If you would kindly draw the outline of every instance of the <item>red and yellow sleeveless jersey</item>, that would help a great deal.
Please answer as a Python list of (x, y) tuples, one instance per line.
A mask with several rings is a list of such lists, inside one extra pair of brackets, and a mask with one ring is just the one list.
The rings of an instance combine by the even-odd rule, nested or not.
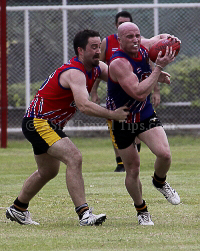
[(77, 69), (84, 73), (86, 78), (86, 84), (88, 92), (90, 93), (94, 83), (101, 73), (100, 66), (95, 67), (89, 72), (87, 72), (83, 64), (79, 61), (77, 57), (73, 57), (68, 63), (63, 65), (57, 69), (48, 77), (40, 88), (35, 96), (31, 102), (29, 107), (26, 112), (25, 117), (41, 118), (49, 121), (53, 123), (62, 127), (66, 124), (75, 113), (77, 109), (71, 89), (62, 87), (59, 80), (61, 74), (65, 71), (72, 69)]
[(106, 58), (106, 62), (109, 66), (110, 60), (110, 59), (114, 53), (116, 51), (121, 48), (120, 47), (118, 40), (117, 34), (113, 34), (107, 37), (106, 38), (106, 49), (105, 54)]

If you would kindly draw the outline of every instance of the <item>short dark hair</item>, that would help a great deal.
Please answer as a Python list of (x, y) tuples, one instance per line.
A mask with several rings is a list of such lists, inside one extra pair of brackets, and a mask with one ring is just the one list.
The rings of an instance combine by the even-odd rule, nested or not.
[(117, 26), (118, 18), (121, 17), (130, 18), (130, 22), (132, 22), (132, 17), (130, 13), (126, 11), (122, 11), (118, 13), (117, 13), (115, 17), (115, 23)]
[(88, 39), (91, 37), (100, 37), (100, 36), (99, 32), (92, 30), (86, 30), (88, 29), (81, 31), (76, 34), (74, 38), (74, 42), (73, 40), (75, 54), (78, 56), (78, 47), (83, 48), (85, 50), (86, 48), (87, 43), (88, 45)]

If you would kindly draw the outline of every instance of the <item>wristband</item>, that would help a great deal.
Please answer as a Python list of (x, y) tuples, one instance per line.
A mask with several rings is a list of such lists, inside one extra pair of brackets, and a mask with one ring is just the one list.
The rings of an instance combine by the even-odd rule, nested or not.
[(163, 70), (163, 67), (159, 66), (161, 65), (156, 64), (155, 67), (157, 66), (158, 67), (162, 70)]

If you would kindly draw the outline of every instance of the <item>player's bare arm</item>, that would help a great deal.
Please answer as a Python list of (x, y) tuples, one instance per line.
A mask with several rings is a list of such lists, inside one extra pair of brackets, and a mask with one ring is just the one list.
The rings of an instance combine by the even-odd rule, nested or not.
[[(155, 109), (160, 103), (161, 98), (160, 97), (160, 87), (158, 83), (157, 83), (154, 88), (153, 90), (152, 97), (152, 102), (154, 106)], [(154, 63), (150, 60), (149, 59), (149, 63), (153, 72), (154, 69)]]
[(103, 63), (105, 62), (100, 61), (99, 64), (101, 70), (101, 74), (100, 76), (95, 82), (92, 89), (90, 94), (91, 94), (92, 103), (93, 102), (99, 104), (100, 104), (100, 100), (98, 96), (97, 91), (100, 81), (103, 80), (106, 82), (107, 82), (108, 78), (108, 68), (107, 64)]
[(98, 80), (97, 78), (94, 84), (90, 93), (91, 98), (92, 102), (99, 104), (100, 104), (100, 100), (98, 95), (97, 90), (99, 86), (99, 84), (101, 81), (98, 77)]
[(163, 34), (160, 34), (153, 37), (149, 39), (142, 37), (141, 40), (141, 44), (146, 48), (149, 50), (153, 44), (157, 42), (162, 39), (164, 39), (171, 38), (176, 40), (177, 41), (182, 42), (176, 37), (174, 37), (174, 36), (167, 33)]
[(106, 82), (108, 81), (108, 65), (105, 63), (101, 61), (100, 60), (99, 64), (101, 71), (101, 75), (100, 73), (99, 79), (100, 79)]
[[(159, 78), (162, 69), (160, 67), (156, 66), (151, 75), (140, 83), (137, 77), (133, 72), (132, 66), (130, 65), (129, 61), (123, 58), (119, 58), (111, 62), (110, 67), (110, 77), (111, 77), (113, 81), (118, 82), (126, 93), (135, 99), (139, 101), (143, 101), (152, 91), (155, 86), (159, 80)], [(174, 56), (175, 52), (172, 52), (172, 48), (168, 48), (164, 57), (160, 58), (161, 54), (159, 54), (157, 60), (157, 64), (161, 66), (161, 67), (165, 67), (166, 65), (174, 60)]]
[[(152, 95), (152, 102), (154, 106), (154, 108), (155, 108), (159, 105), (161, 100), (160, 97), (160, 88), (158, 84), (159, 83), (157, 83), (154, 88)], [(161, 73), (158, 79), (158, 82), (168, 84), (169, 86), (170, 82), (170, 74), (166, 72), (162, 71), (161, 72)]]
[(80, 71), (75, 69), (71, 69), (61, 74), (60, 81), (61, 85), (66, 88), (70, 88), (72, 90), (75, 102), (78, 109), (85, 114), (92, 116), (101, 117), (108, 119), (121, 120), (125, 120), (129, 112), (125, 111), (126, 107), (121, 108), (114, 111), (111, 111), (96, 104), (90, 101), (89, 100), (89, 94), (86, 87), (86, 82), (85, 75)]
[(105, 37), (102, 41), (101, 46), (101, 51), (100, 60), (104, 62), (106, 61), (106, 39)]
[[(90, 95), (91, 93), (91, 97), (92, 101), (98, 104), (100, 103), (100, 100), (97, 93), (97, 90), (99, 86), (99, 84), (101, 81), (101, 79), (107, 82), (108, 81), (101, 78), (98, 78), (95, 82), (92, 89)], [(100, 60), (103, 62), (107, 61), (106, 60), (106, 39), (105, 37), (102, 41), (101, 45), (101, 49)]]
[(158, 69), (157, 73), (157, 77), (154, 73), (155, 76), (153, 80), (151, 77), (150, 81), (149, 81), (145, 84), (140, 85), (139, 81), (137, 77), (133, 72), (132, 66), (130, 65), (129, 61), (123, 58), (121, 59), (117, 59), (111, 62), (110, 67), (110, 76), (113, 81), (118, 82), (126, 93), (130, 96), (139, 101), (144, 101), (146, 97), (150, 94), (154, 87), (158, 79), (159, 73), (160, 75), (160, 70)]

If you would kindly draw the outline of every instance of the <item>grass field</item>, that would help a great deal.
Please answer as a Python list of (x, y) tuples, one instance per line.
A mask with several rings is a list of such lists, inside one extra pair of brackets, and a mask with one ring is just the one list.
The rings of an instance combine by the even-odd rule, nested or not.
[(200, 152), (200, 138), (184, 137), (169, 137), (172, 155), (172, 165), (168, 175), (168, 181), (178, 192), (182, 201), (180, 205), (174, 206), (168, 203), (165, 199), (151, 184), (151, 177), (155, 158), (143, 144), (141, 151), (141, 172), (140, 176), (143, 186), (143, 197), (146, 201), (155, 226), (138, 226), (136, 214), (133, 203), (124, 186), (125, 173), (114, 173), (115, 164), (114, 155), (110, 140), (106, 138), (101, 138), (72, 139), (83, 154), (83, 171), (87, 201), (94, 209), (94, 213), (107, 213), (107, 220), (102, 226), (94, 227), (79, 227), (78, 218), (74, 210), (73, 204), (66, 189), (65, 180), (65, 166), (61, 165), (60, 172), (56, 178), (48, 183), (31, 202), (29, 209), (34, 220), (40, 222), (40, 226), (23, 226), (6, 219), (5, 214), (6, 207), (10, 206), (18, 194), (24, 181), (36, 168), (30, 144), (26, 141), (9, 141), (8, 149), (0, 149), (0, 250), (4, 251), (11, 250), (18, 250), (22, 251), (31, 250), (43, 251), (58, 250), (79, 250), (83, 251), (92, 250), (123, 250), (165, 251), (178, 250), (200, 250), (199, 224), (200, 214), (200, 184), (199, 180)]

